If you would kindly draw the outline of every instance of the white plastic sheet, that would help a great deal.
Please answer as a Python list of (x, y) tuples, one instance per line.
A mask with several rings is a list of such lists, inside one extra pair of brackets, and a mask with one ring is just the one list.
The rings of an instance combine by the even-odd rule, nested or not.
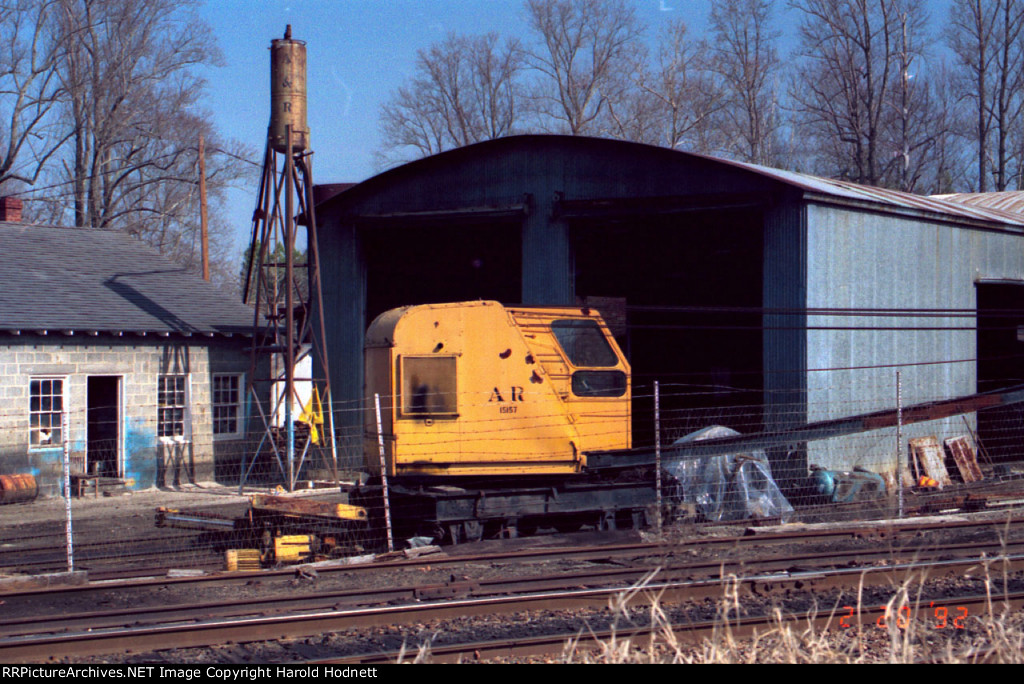
[[(762, 449), (748, 454), (734, 454), (684, 458), (667, 456), (664, 460), (663, 469), (678, 482), (684, 503), (693, 504), (700, 519), (713, 522), (726, 522), (760, 518), (779, 518), (784, 522), (795, 510), (783, 495), (772, 477), (768, 460)], [(712, 426), (689, 434), (677, 440), (674, 444), (739, 435), (738, 431), (722, 426)]]

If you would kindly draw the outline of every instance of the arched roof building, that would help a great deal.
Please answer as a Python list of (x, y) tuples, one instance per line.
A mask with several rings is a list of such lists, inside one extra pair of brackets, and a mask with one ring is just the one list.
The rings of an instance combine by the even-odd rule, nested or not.
[[(895, 402), (895, 370), (901, 369), (905, 404), (985, 390), (1014, 370), (1005, 363), (979, 367), (980, 355), (1007, 356), (1017, 342), (976, 323), (976, 313), (1020, 299), (1024, 280), (1024, 218), (1010, 213), (622, 141), (532, 134), (485, 142), (408, 163), (348, 188), (318, 204), (324, 299), (335, 411), (358, 406), (362, 385), (362, 345), (365, 328), (377, 314), (398, 305), (483, 298), (528, 305), (591, 302), (621, 324), (615, 331), (634, 366), (636, 444), (643, 444), (653, 380), (671, 388), (667, 408), (725, 408), (705, 415), (708, 422), (727, 422), (741, 431), (790, 425), (892, 406)], [(830, 466), (874, 465), (892, 456), (894, 442), (879, 438), (877, 447), (854, 451), (842, 439), (811, 446), (810, 460)], [(793, 466), (807, 467), (802, 453)], [(705, 426), (680, 424), (681, 431)]]

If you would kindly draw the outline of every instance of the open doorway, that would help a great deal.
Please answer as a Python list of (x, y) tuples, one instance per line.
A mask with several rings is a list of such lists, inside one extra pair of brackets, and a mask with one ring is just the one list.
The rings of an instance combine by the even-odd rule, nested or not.
[(120, 428), (121, 378), (117, 376), (89, 376), (87, 382), (87, 461), (90, 474), (106, 477), (120, 477)]
[(504, 304), (515, 304), (521, 301), (522, 266), (520, 222), (495, 220), (487, 223), (461, 223), (454, 225), (377, 225), (360, 233), (367, 265), (366, 308), (366, 326), (381, 313), (396, 307), (409, 305), (493, 299)]
[[(1024, 383), (1024, 284), (1012, 283), (978, 283), (977, 288), (977, 388), (979, 392), (990, 392), (1017, 386)], [(1021, 445), (1024, 440), (1024, 405), (1015, 404), (1010, 406), (996, 407), (977, 412), (978, 438), (983, 451), (994, 461), (1018, 460), (1021, 456)]]
[(625, 300), (626, 320), (624, 335), (614, 331), (631, 364), (633, 381), (633, 445), (639, 447), (654, 445), (654, 381), (660, 382), (661, 433), (671, 441), (708, 425), (722, 425), (745, 433), (763, 430), (763, 326), (761, 309), (763, 298), (763, 215), (759, 209), (724, 209), (655, 216), (591, 218), (574, 222), (575, 293), (582, 301), (598, 295)]

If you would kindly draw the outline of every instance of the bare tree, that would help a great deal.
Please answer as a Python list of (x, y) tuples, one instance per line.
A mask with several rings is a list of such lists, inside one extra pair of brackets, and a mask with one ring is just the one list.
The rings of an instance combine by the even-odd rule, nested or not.
[(722, 123), (726, 144), (726, 152), (744, 161), (761, 164), (776, 164), (782, 159), (778, 151), (780, 122), (777, 84), (782, 67), (776, 46), (780, 33), (772, 28), (772, 3), (768, 0), (717, 0), (712, 4), (710, 20), (714, 49), (713, 69), (721, 76), (727, 100)]
[(977, 158), (977, 188), (984, 193), (993, 182), (996, 190), (1006, 190), (1014, 176), (1011, 166), (1016, 160), (1019, 169), (1020, 160), (1015, 158), (1012, 139), (1020, 129), (1020, 118), (1024, 98), (1024, 5), (1016, 0), (956, 0), (950, 10), (950, 20), (947, 32), (948, 42), (956, 57), (960, 94), (970, 103), (974, 114), (973, 137)]
[(150, 185), (182, 179), (182, 168), (194, 162), (195, 112), (202, 93), (202, 81), (191, 69), (214, 61), (218, 55), (210, 33), (201, 22), (194, 22), (190, 3), (173, 0), (62, 0), (64, 12), (61, 25), (68, 47), (62, 78), (69, 98), (65, 116), (74, 142), (74, 158), (68, 169), (74, 191), (75, 225), (101, 227), (128, 225), (133, 232), (146, 233), (148, 220), (158, 213), (146, 202)]
[[(921, 109), (917, 104), (901, 103), (901, 97), (924, 97), (925, 88), (905, 88), (901, 86), (913, 60), (922, 58), (922, 43), (917, 38), (925, 33), (927, 17), (921, 4), (906, 0), (798, 0), (794, 4), (803, 14), (800, 27), (802, 61), (798, 66), (792, 89), (792, 98), (803, 120), (807, 138), (816, 148), (824, 173), (872, 185), (899, 185), (899, 180), (893, 178), (893, 141), (900, 136), (894, 131), (894, 111)], [(921, 82), (925, 77), (923, 69), (915, 77)]]
[[(220, 56), (209, 28), (195, 14), (197, 3), (192, 0), (58, 0), (61, 11), (57, 27), (65, 48), (60, 74), (63, 91), (62, 123), (70, 140), (50, 178), (62, 183), (65, 206), (72, 207), (75, 226), (118, 229), (134, 234), (186, 266), (198, 261), (198, 139), (201, 133), (207, 140), (207, 188), (212, 207), (223, 201), (228, 187), (253, 172), (243, 160), (249, 153), (234, 144), (220, 141), (207, 113), (200, 108), (204, 85), (195, 68), (216, 63)], [(212, 259), (235, 260), (230, 251), (231, 228), (213, 222), (210, 233)]]
[(947, 33), (950, 46), (958, 59), (960, 89), (968, 100), (972, 101), (975, 114), (974, 136), (977, 152), (977, 190), (985, 192), (988, 186), (988, 143), (991, 119), (988, 109), (990, 87), (988, 80), (993, 61), (994, 49), (994, 25), (998, 10), (998, 4), (989, 0), (957, 0), (950, 9), (950, 22)]
[(948, 149), (945, 141), (952, 135), (953, 119), (949, 102), (940, 98), (940, 92), (924, 72), (921, 56), (924, 51), (912, 42), (919, 33), (911, 34), (909, 16), (903, 12), (897, 19), (901, 30), (896, 42), (895, 61), (896, 67), (886, 135), (883, 140), (881, 158), (885, 163), (882, 169), (883, 182), (888, 186), (908, 192), (915, 192), (926, 188), (931, 192), (939, 192), (939, 180), (946, 171), (942, 168)]
[(381, 121), (384, 144), (378, 155), (379, 163), (386, 165), (432, 154), (448, 149), (509, 135), (515, 132), (521, 116), (523, 54), (517, 40), (509, 40), (502, 44), (496, 32), (467, 38), (452, 34), (444, 41), (418, 53), (415, 78), (399, 89), (381, 109)]
[(606, 114), (609, 104), (620, 102), (629, 86), (625, 77), (635, 64), (642, 28), (631, 5), (623, 0), (529, 0), (526, 4), (529, 24), (540, 43), (530, 55), (530, 62), (539, 75), (534, 94), (534, 102), (540, 125), (544, 130), (580, 135), (596, 133), (600, 117)]
[(723, 89), (712, 68), (712, 55), (707, 41), (691, 39), (685, 24), (680, 21), (668, 23), (661, 34), (654, 62), (636, 83), (637, 96), (650, 100), (659, 125), (656, 144), (675, 149), (685, 149), (707, 154), (718, 153), (724, 141), (721, 132), (719, 115), (725, 103)]
[(977, 186), (970, 179), (974, 149), (964, 132), (970, 129), (969, 113), (965, 112), (958, 95), (956, 81), (951, 66), (941, 60), (933, 70), (932, 84), (935, 122), (934, 127), (941, 132), (932, 151), (932, 164), (927, 173), (922, 191), (928, 194), (948, 194)]
[[(226, 201), (226, 189), (251, 173), (244, 159), (252, 154), (235, 143), (220, 141), (207, 114), (200, 107), (203, 83), (193, 67), (214, 63), (218, 55), (210, 30), (194, 13), (196, 3), (191, 0), (19, 0), (4, 6), (9, 13), (2, 29), (10, 37), (7, 81), (22, 88), (13, 100), (9, 150), (25, 154), (14, 147), (22, 136), (29, 151), (19, 173), (8, 178), (36, 184), (29, 194), (26, 216), (55, 223), (73, 222), (75, 226), (118, 229), (137, 235), (183, 264), (198, 260), (198, 137), (204, 133), (208, 144), (207, 187), (212, 207)], [(230, 227), (215, 221), (211, 226), (211, 257), (231, 261), (230, 280), (234, 274)]]
[(714, 74), (710, 69), (710, 51), (706, 41), (692, 39), (684, 22), (669, 22), (661, 34), (653, 58), (646, 49), (631, 50), (625, 82), (616, 98), (607, 100), (604, 113), (595, 120), (594, 125), (600, 135), (672, 148), (713, 153), (720, 141), (715, 117), (722, 105), (722, 95)]
[(57, 0), (9, 0), (0, 7), (0, 122), (0, 185), (12, 181), (28, 184), (35, 183), (47, 162), (64, 141), (61, 135), (55, 128), (54, 108), (62, 94), (62, 87), (57, 71), (63, 55), (63, 46), (60, 39), (52, 30), (58, 4)]
[(666, 118), (663, 103), (651, 92), (656, 78), (648, 69), (646, 50), (636, 54), (630, 66), (630, 70), (622, 75), (635, 87), (625, 96), (614, 102), (606, 102), (605, 111), (592, 125), (593, 131), (600, 136), (654, 145), (663, 145)]
[(996, 67), (994, 95), (989, 106), (995, 127), (996, 143), (996, 154), (992, 170), (997, 190), (1006, 190), (1011, 179), (1011, 158), (1010, 141), (1015, 132), (1021, 129), (1020, 118), (1024, 104), (1024, 29), (1024, 4), (1013, 0), (1003, 0), (997, 3), (999, 9), (996, 34), (998, 42), (994, 63)]

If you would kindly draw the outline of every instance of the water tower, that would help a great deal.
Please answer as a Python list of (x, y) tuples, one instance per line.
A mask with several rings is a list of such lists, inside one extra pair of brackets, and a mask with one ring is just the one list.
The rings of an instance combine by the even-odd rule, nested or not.
[(271, 114), (249, 250), (243, 299), (255, 307), (252, 358), (247, 390), (253, 409), (249, 415), (258, 415), (265, 428), (254, 450), (243, 457), (240, 487), (248, 481), (255, 467), (275, 462), (289, 491), (293, 491), (300, 480), (315, 472), (322, 477), (325, 470), (337, 484), (337, 456), (326, 353), (315, 214), (306, 91), (306, 43), (292, 39), (290, 24), (283, 38), (270, 41)]

